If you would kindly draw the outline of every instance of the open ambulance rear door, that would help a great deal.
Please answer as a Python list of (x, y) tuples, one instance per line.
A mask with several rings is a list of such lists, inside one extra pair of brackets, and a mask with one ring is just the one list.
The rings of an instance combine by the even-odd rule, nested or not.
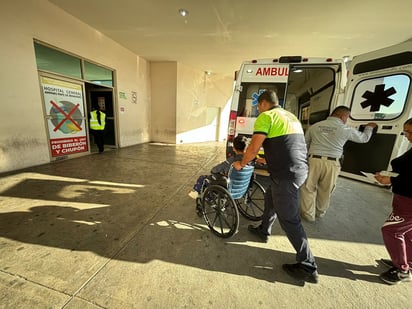
[(378, 124), (377, 130), (367, 144), (361, 144), (347, 142), (344, 149), (344, 157), (341, 175), (351, 178), (368, 182), (373, 182), (362, 175), (361, 171), (373, 173), (391, 169), (390, 161), (405, 152), (410, 145), (408, 141), (402, 136), (403, 123), (412, 116), (412, 99), (411, 90), (412, 68), (412, 40), (403, 43), (354, 57), (350, 65), (344, 103), (351, 107), (351, 116), (347, 123), (363, 131), (365, 123), (374, 122)]
[(232, 155), (233, 138), (239, 134), (248, 137), (252, 137), (255, 120), (258, 115), (257, 100), (260, 94), (266, 90), (272, 90), (277, 93), (280, 105), (297, 116), (305, 129), (311, 124), (327, 118), (331, 111), (343, 98), (343, 90), (346, 83), (346, 71), (342, 59), (322, 58), (307, 58), (300, 56), (285, 56), (274, 59), (259, 59), (243, 62), (237, 74), (232, 100), (229, 121), (227, 144), (227, 156)]

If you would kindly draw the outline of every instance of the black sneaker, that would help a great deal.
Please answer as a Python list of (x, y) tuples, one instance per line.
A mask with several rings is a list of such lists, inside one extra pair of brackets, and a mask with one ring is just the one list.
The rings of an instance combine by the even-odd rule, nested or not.
[(249, 231), (253, 234), (257, 236), (261, 241), (267, 243), (268, 241), (268, 235), (265, 234), (261, 231), (260, 226), (254, 227), (256, 226), (250, 225), (248, 227), (248, 231)]
[(383, 259), (383, 258), (378, 261), (382, 262), (380, 263), (389, 268), (393, 268), (394, 266), (393, 262), (391, 261), (393, 260), (387, 259)]
[(317, 271), (310, 272), (305, 269), (304, 268), (302, 264), (298, 263), (294, 264), (283, 264), (282, 267), (290, 276), (296, 279), (301, 281), (305, 281), (311, 283), (318, 283), (319, 279), (319, 276)]
[(392, 285), (397, 284), (403, 282), (410, 282), (412, 279), (410, 272), (411, 271), (405, 272), (404, 272), (399, 269), (395, 267), (394, 267), (378, 276), (386, 283)]

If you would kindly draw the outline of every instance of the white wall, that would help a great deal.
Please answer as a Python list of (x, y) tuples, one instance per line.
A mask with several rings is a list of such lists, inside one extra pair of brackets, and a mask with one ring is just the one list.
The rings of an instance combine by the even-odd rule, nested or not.
[[(130, 60), (130, 72), (127, 72), (128, 63), (125, 63), (124, 71), (125, 75), (120, 73), (124, 70), (118, 70), (118, 91), (126, 93), (126, 99), (118, 98), (119, 132), (120, 137), (118, 146), (123, 147), (133, 145), (150, 141), (150, 126), (151, 104), (151, 88), (150, 63), (143, 58), (133, 55)], [(131, 91), (137, 92), (137, 104), (131, 103)], [(131, 65), (133, 63), (137, 64), (135, 66)], [(121, 108), (124, 112), (119, 111)]]
[(151, 140), (155, 142), (170, 143), (175, 144), (176, 128), (176, 96), (177, 74), (177, 62), (151, 62), (151, 68), (152, 83), (151, 88), (152, 97), (151, 104)]
[(220, 122), (218, 136), (218, 140), (221, 141), (226, 140), (228, 132), (227, 132), (229, 121), (230, 112), (232, 96), (234, 87), (234, 82), (233, 78), (229, 77), (225, 77), (212, 75), (213, 76), (209, 79), (208, 104), (220, 107), (221, 112), (220, 117)]
[[(149, 63), (82, 22), (74, 18), (55, 6), (44, 0), (0, 1), (0, 64), (2, 76), (0, 86), (0, 172), (9, 171), (50, 162), (37, 69), (35, 59), (33, 43), (34, 38), (76, 55), (80, 56), (116, 70), (118, 90), (126, 94), (126, 99), (117, 99), (117, 110), (120, 140), (118, 144), (122, 147), (150, 141), (149, 123), (150, 109), (150, 67)], [(137, 104), (131, 103), (131, 91), (137, 92), (138, 100)], [(124, 112), (120, 112), (119, 107), (123, 107)]]
[(206, 116), (208, 104), (207, 99), (207, 83), (208, 83), (206, 74), (202, 71), (197, 70), (187, 65), (179, 64), (178, 66), (177, 99), (176, 106), (177, 116), (176, 114), (177, 124), (175, 142), (178, 143), (185, 143), (199, 141), (209, 141), (214, 139), (214, 134), (208, 130), (208, 124), (206, 120)]
[[(232, 94), (233, 83), (232, 78), (213, 75), (207, 75), (204, 71), (176, 62), (151, 62), (151, 100), (151, 140), (156, 142), (171, 143), (185, 143), (215, 141), (217, 136), (220, 141), (226, 138), (229, 113), (226, 105)], [(214, 119), (210, 119), (210, 113), (219, 109), (221, 113)], [(215, 125), (220, 122), (220, 126)]]
[[(226, 106), (232, 94), (233, 82), (232, 78), (211, 74), (207, 74), (203, 71), (198, 70), (189, 66), (179, 63), (178, 66), (176, 116), (177, 121), (176, 136), (176, 143), (183, 143), (200, 142), (222, 140), (226, 138), (227, 134), (221, 132), (227, 132), (228, 119), (229, 115)], [(210, 119), (210, 113), (218, 109), (220, 112), (215, 119)]]

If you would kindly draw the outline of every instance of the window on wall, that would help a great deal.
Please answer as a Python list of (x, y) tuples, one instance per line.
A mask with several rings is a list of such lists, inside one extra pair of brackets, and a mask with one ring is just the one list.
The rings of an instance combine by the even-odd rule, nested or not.
[[(42, 70), (59, 74), (78, 79), (82, 79), (97, 84), (113, 87), (113, 71), (85, 60), (65, 53), (41, 44), (35, 41), (34, 46), (37, 66), (38, 70)], [(84, 74), (82, 74), (82, 62), (84, 69)]]
[(351, 104), (351, 118), (358, 120), (392, 120), (400, 116), (404, 109), (411, 81), (409, 76), (404, 74), (396, 74), (398, 75), (393, 75), (364, 80), (359, 83), (355, 88)]
[(113, 73), (112, 71), (108, 69), (89, 62), (88, 61), (84, 61), (84, 79), (98, 84), (110, 86), (113, 86)]
[(54, 49), (49, 48), (43, 45), (39, 44), (35, 42), (34, 44), (37, 66), (38, 69), (57, 73), (75, 78), (80, 79), (82, 78), (81, 69), (81, 61), (77, 58)]

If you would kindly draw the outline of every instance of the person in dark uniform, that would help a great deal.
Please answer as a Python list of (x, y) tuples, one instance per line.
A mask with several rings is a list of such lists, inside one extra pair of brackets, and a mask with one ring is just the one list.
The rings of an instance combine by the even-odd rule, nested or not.
[(247, 228), (262, 241), (267, 242), (274, 223), (277, 217), (281, 226), (297, 253), (296, 258), (297, 264), (285, 264), (281, 267), (291, 276), (296, 279), (313, 283), (318, 283), (318, 274), (315, 259), (310, 249), (307, 237), (299, 216), (299, 188), (304, 182), (308, 174), (307, 151), (303, 130), (299, 120), (292, 114), (279, 106), (276, 93), (272, 91), (266, 91), (258, 97), (258, 108), (260, 113), (255, 122), (252, 139), (241, 161), (234, 162), (232, 167), (239, 170), (254, 159), (263, 145), (266, 160), (271, 181), (265, 196), (265, 205), (261, 224), (256, 227), (251, 225)]
[(104, 135), (105, 131), (106, 117), (105, 113), (101, 111), (98, 105), (94, 105), (92, 106), (92, 110), (90, 113), (90, 118), (89, 123), (91, 132), (93, 136), (95, 144), (97, 145), (100, 154), (104, 151)]
[[(402, 155), (392, 160), (391, 164), (393, 171), (399, 175), (395, 176), (389, 176), (382, 173), (378, 173), (374, 176), (378, 182), (385, 185), (391, 185), (393, 194), (392, 207), (392, 212), (384, 224), (381, 229), (385, 246), (392, 260), (383, 260), (384, 263), (391, 266), (389, 270), (381, 274), (380, 277), (383, 281), (391, 285), (397, 284), (403, 282), (412, 282), (411, 272), (412, 264), (412, 188), (411, 184), (412, 166), (412, 147)], [(403, 132), (408, 141), (412, 144), (412, 117), (404, 123)]]

